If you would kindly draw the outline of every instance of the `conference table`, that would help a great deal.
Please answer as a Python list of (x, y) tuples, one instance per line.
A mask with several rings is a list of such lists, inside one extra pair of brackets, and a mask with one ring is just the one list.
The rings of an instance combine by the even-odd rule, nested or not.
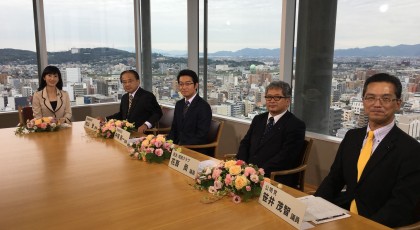
[[(130, 158), (128, 148), (113, 140), (96, 137), (83, 127), (84, 122), (74, 122), (70, 128), (62, 129), (56, 132), (34, 133), (22, 135), (14, 135), (14, 128), (1, 129), (0, 180), (0, 229), (217, 229), (221, 228), (244, 229), (294, 229), (292, 226), (259, 204), (257, 199), (237, 204), (226, 198), (207, 204), (200, 201), (210, 194), (206, 191), (198, 191), (192, 185), (194, 180), (168, 167), (168, 160), (161, 164), (144, 162)], [(389, 229), (384, 226), (352, 213), (352, 217), (317, 225), (314, 229)], [(201, 161), (210, 158), (194, 151), (182, 148), (181, 152)], [(296, 197), (305, 196), (302, 192), (284, 186), (283, 190)]]

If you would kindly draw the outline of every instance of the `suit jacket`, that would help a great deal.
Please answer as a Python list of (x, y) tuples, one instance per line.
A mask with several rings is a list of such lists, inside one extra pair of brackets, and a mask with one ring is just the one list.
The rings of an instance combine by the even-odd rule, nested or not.
[[(260, 141), (267, 124), (268, 112), (255, 116), (250, 126), (248, 131), (240, 143), (239, 149), (236, 158), (255, 165), (264, 169), (266, 177), (269, 177), (271, 172), (274, 171), (289, 169), (296, 167), (300, 164), (301, 152), (304, 145), (305, 131), (306, 128), (304, 122), (300, 120), (290, 112), (288, 110), (274, 125), (274, 126), (264, 139), (264, 143)], [(295, 175), (275, 179), (289, 186), (297, 187), (294, 184), (297, 179)]]
[(141, 88), (139, 88), (134, 96), (131, 106), (130, 111), (128, 111), (129, 103), (129, 93), (124, 94), (121, 99), (120, 107), (119, 112), (116, 113), (107, 117), (107, 119), (127, 120), (129, 122), (134, 123), (136, 128), (140, 127), (142, 125), (147, 121), (154, 126), (156, 122), (158, 122), (162, 115), (162, 111), (160, 106), (158, 103), (154, 94)]
[(204, 144), (208, 144), (208, 134), (211, 122), (212, 116), (212, 112), (209, 104), (204, 100), (197, 94), (189, 106), (189, 107), (184, 119), (183, 110), (185, 103), (185, 99), (178, 100), (175, 106), (174, 117), (170, 132), (167, 138), (173, 140), (175, 144), (183, 145)]
[[(371, 156), (364, 169), (360, 178), (359, 182), (357, 182), (357, 165), (358, 159), (363, 143), (367, 131), (366, 127), (364, 128), (349, 130), (340, 145), (334, 162), (328, 175), (322, 182), (315, 195), (320, 196), (348, 210), (351, 202), (355, 198), (359, 215), (363, 216), (390, 227), (403, 226), (416, 222), (413, 216), (415, 205), (419, 202), (420, 194), (420, 143), (408, 135), (396, 126), (394, 126), (377, 147)], [(340, 191), (346, 186), (346, 192)]]
[(54, 117), (59, 119), (64, 117), (66, 123), (71, 123), (72, 111), (71, 109), (69, 96), (67, 92), (62, 90), (57, 89), (57, 105), (54, 111), (52, 107), (45, 87), (43, 90), (35, 92), (33, 96), (32, 107), (34, 118), (49, 117)]

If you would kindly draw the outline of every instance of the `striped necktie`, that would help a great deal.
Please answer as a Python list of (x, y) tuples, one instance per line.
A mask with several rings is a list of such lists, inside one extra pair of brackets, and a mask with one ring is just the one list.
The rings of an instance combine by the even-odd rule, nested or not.
[[(368, 136), (366, 142), (361, 151), (359, 157), (357, 164), (357, 170), (358, 174), (357, 177), (357, 181), (359, 181), (363, 171), (370, 157), (372, 152), (374, 135), (373, 131), (369, 131), (368, 134)], [(357, 207), (355, 200), (353, 199), (351, 203), (350, 210), (351, 211), (358, 214)]]
[(188, 110), (190, 103), (189, 101), (186, 101), (184, 105), (183, 112), (183, 113), (184, 118)]
[(268, 124), (266, 126), (265, 130), (261, 139), (260, 142), (263, 142), (265, 137), (267, 136), (267, 135), (272, 129), (274, 125), (274, 117), (270, 117), (269, 120)]
[(129, 101), (128, 112), (129, 114), (130, 109), (132, 104), (133, 96), (131, 93), (129, 96)]

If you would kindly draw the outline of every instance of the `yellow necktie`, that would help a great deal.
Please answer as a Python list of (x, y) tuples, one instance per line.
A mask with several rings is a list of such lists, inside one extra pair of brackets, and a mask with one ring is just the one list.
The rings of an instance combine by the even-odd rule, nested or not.
[[(360, 153), (357, 165), (357, 169), (358, 175), (357, 180), (358, 182), (364, 169), (371, 155), (372, 151), (374, 135), (373, 131), (369, 131), (368, 134), (367, 140)], [(351, 203), (350, 210), (351, 211), (355, 213), (358, 213), (356, 203), (354, 199), (353, 199)]]

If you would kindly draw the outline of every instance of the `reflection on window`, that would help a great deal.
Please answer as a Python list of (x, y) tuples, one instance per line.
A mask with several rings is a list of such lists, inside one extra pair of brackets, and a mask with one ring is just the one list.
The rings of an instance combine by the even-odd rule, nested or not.
[(37, 62), (32, 2), (31, 0), (15, 0), (13, 1), (0, 1), (0, 8), (1, 33), (0, 40), (0, 91), (1, 95), (0, 102), (0, 112), (17, 110), (17, 107), (27, 105), (33, 92), (38, 87)]
[(69, 92), (70, 100), (75, 104), (86, 104), (118, 101), (124, 92), (122, 85), (119, 80), (119, 75), (122, 71), (135, 68), (134, 19), (133, 0), (121, 0), (117, 3), (112, 0), (77, 0), (73, 1), (59, 0), (44, 0), (46, 36), (47, 41), (48, 61), (49, 65), (56, 65), (61, 70), (64, 83), (63, 89)]

